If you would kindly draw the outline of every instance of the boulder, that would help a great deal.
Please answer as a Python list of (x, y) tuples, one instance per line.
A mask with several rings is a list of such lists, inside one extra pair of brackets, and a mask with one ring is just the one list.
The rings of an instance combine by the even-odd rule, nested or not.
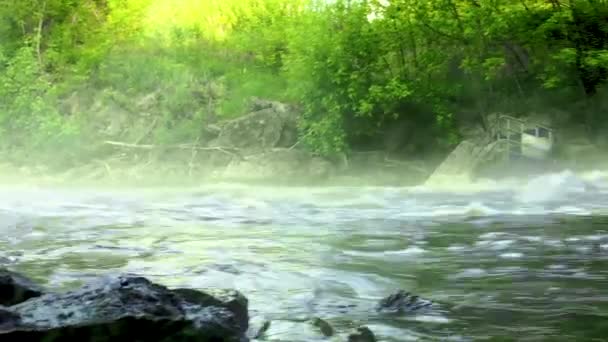
[(251, 106), (252, 112), (236, 119), (224, 122), (220, 126), (220, 130), (218, 138), (211, 145), (230, 148), (237, 148), (252, 151), (262, 151), (274, 148), (293, 146), (297, 141), (297, 114), (290, 106), (276, 102), (261, 100), (255, 100)]
[(47, 294), (7, 308), (0, 308), (0, 340), (49, 341), (208, 341), (244, 341), (247, 328), (247, 300), (236, 291), (225, 292), (221, 298), (189, 289), (171, 290), (161, 285), (155, 284), (142, 277), (122, 276), (114, 278), (105, 278), (84, 286), (80, 289), (60, 294)]
[(472, 140), (464, 140), (457, 146), (435, 170), (426, 182), (427, 185), (441, 185), (445, 182), (451, 184), (457, 180), (464, 181), (469, 181), (472, 176), (477, 172), (480, 165), (487, 164), (491, 161), (498, 160), (503, 152), (499, 145), (498, 141), (485, 145)]
[(31, 298), (37, 297), (43, 294), (44, 290), (28, 278), (10, 271), (6, 269), (0, 268), (0, 305), (9, 306), (23, 302)]

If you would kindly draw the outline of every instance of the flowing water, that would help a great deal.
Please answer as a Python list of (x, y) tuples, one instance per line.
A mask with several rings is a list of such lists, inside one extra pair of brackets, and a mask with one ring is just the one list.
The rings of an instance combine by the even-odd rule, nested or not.
[[(283, 188), (220, 186), (186, 190), (102, 190), (5, 187), (0, 196), (0, 262), (56, 289), (68, 289), (103, 273), (137, 273), (169, 286), (200, 288), (216, 287), (240, 289), (249, 299), (252, 317), (273, 320), (267, 341), (313, 341), (319, 338), (301, 320), (318, 315), (341, 329), (355, 323), (368, 325), (382, 341), (446, 340), (597, 341), (608, 340), (608, 216), (608, 182), (599, 174), (582, 177), (565, 171), (522, 182), (488, 184), (473, 191), (420, 188)], [(417, 314), (389, 316), (377, 315), (372, 308), (377, 301), (397, 289), (406, 289), (437, 303), (430, 311)]]

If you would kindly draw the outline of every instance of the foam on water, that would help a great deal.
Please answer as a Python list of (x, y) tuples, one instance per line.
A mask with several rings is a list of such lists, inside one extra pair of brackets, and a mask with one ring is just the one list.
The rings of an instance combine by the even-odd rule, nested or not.
[(512, 252), (508, 253), (503, 253), (499, 255), (501, 258), (510, 259), (516, 259), (520, 258), (524, 256), (523, 253), (515, 252)]
[(404, 250), (396, 251), (384, 252), (385, 255), (410, 255), (408, 256), (420, 255), (426, 253), (427, 251), (421, 248), (416, 246), (411, 246), (413, 247), (409, 247)]
[(446, 324), (452, 322), (449, 318), (441, 316), (423, 315), (417, 315), (410, 318), (407, 317), (402, 319), (407, 320), (411, 320), (421, 322), (429, 323)]
[(592, 170), (592, 171), (584, 172), (580, 174), (581, 179), (591, 183), (595, 186), (601, 188), (608, 189), (608, 171)]
[(481, 278), (487, 275), (488, 272), (486, 270), (479, 268), (468, 268), (470, 269), (466, 269), (459, 273), (451, 276), (449, 277), (450, 279), (471, 278)]
[(608, 172), (596, 171), (579, 174), (566, 170), (562, 172), (537, 176), (530, 179), (466, 182), (456, 178), (452, 184), (428, 185), (401, 188), (395, 187), (328, 187), (320, 188), (217, 185), (187, 191), (181, 190), (147, 191), (143, 190), (81, 191), (61, 189), (11, 188), (0, 195), (0, 210), (16, 215), (24, 214), (49, 217), (70, 215), (76, 219), (91, 216), (121, 216), (120, 212), (127, 210), (133, 212), (132, 218), (146, 220), (155, 211), (157, 223), (178, 220), (192, 221), (194, 212), (199, 220), (223, 220), (237, 224), (245, 220), (256, 220), (260, 222), (283, 222), (287, 224), (305, 221), (310, 222), (349, 222), (358, 218), (392, 220), (476, 219), (512, 216), (551, 215), (608, 215)]
[(587, 186), (583, 180), (575, 176), (573, 172), (567, 170), (559, 173), (544, 175), (536, 177), (527, 182), (523, 188), (519, 190), (515, 197), (519, 201), (525, 203), (531, 203), (555, 201), (562, 201), (567, 196), (574, 194), (578, 194), (585, 193)]
[(476, 246), (482, 246), (490, 248), (492, 250), (503, 250), (508, 248), (515, 243), (515, 240), (483, 240), (476, 243)]
[(482, 192), (507, 190), (513, 186), (513, 183), (518, 181), (511, 179), (507, 179), (500, 181), (489, 179), (483, 179), (473, 180), (467, 175), (446, 175), (439, 177), (433, 177), (432, 181), (430, 180), (418, 186), (411, 187), (410, 190), (415, 193), (433, 193), (437, 192), (450, 193), (467, 193), (471, 194)]

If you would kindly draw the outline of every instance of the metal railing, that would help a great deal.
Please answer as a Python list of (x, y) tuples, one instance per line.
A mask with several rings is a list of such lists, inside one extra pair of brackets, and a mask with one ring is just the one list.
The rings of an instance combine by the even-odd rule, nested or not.
[[(546, 131), (546, 137), (551, 140), (553, 139), (553, 131), (551, 128), (544, 125), (523, 120), (507, 115), (500, 115), (496, 124), (496, 127), (492, 130), (495, 135), (494, 140), (498, 141), (494, 148), (500, 148), (499, 145), (503, 145), (504, 151), (504, 159), (508, 161), (514, 158), (523, 156), (523, 144), (522, 140), (525, 135), (531, 135), (537, 137), (543, 137), (541, 133), (543, 130)], [(526, 148), (536, 148), (533, 146), (526, 145)], [(533, 130), (534, 134), (527, 133), (529, 130)]]

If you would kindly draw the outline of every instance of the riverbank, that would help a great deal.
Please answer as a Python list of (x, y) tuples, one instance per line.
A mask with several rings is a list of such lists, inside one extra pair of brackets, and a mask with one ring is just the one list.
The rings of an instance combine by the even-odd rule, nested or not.
[(317, 187), (330, 186), (414, 186), (422, 183), (425, 178), (425, 173), (418, 171), (411, 171), (406, 168), (400, 169), (393, 166), (376, 168), (341, 170), (328, 175), (308, 174), (300, 174), (296, 176), (284, 175), (270, 175), (266, 177), (252, 177), (245, 172), (241, 176), (237, 174), (223, 175), (225, 168), (219, 168), (214, 171), (191, 170), (187, 164), (176, 162), (166, 162), (158, 164), (132, 164), (92, 163), (79, 168), (71, 169), (64, 172), (53, 172), (43, 167), (16, 167), (9, 165), (5, 165), (0, 168), (0, 184), (13, 185), (65, 186), (69, 187), (88, 186), (101, 187), (105, 186), (118, 187), (194, 187), (207, 185), (230, 184), (270, 186), (313, 186)]
[[(316, 173), (283, 173), (279, 170), (269, 174), (256, 174), (251, 170), (243, 170), (242, 178), (236, 172), (226, 173), (227, 167), (211, 169), (194, 166), (189, 158), (182, 160), (143, 162), (122, 161), (114, 159), (94, 161), (75, 168), (62, 171), (52, 170), (41, 165), (35, 166), (16, 166), (6, 163), (0, 164), (0, 185), (5, 186), (61, 187), (112, 188), (195, 188), (205, 186), (231, 186), (300, 187), (304, 186), (321, 187), (404, 187), (429, 186), (439, 189), (455, 189), (501, 187), (500, 184), (521, 183), (539, 175), (569, 171), (584, 179), (594, 179), (608, 173), (608, 162), (602, 160), (600, 154), (596, 157), (585, 155), (586, 161), (565, 160), (554, 164), (551, 169), (539, 173), (513, 172), (511, 176), (504, 176), (499, 179), (483, 178), (477, 179), (471, 178), (468, 174), (450, 175), (435, 178), (432, 184), (426, 182), (438, 163), (419, 161), (385, 161), (382, 153), (363, 153), (361, 158), (352, 162), (346, 167), (326, 162), (328, 172), (322, 174)], [(297, 168), (297, 164), (289, 166)]]
[[(590, 170), (608, 170), (608, 159), (603, 151), (602, 142), (592, 142), (581, 126), (569, 126), (563, 122), (553, 122), (545, 116), (539, 119), (538, 115), (522, 116), (521, 120), (534, 124), (537, 120), (554, 128), (554, 142), (550, 153), (545, 160), (534, 162), (505, 162), (503, 154), (493, 147), (493, 128), (484, 128), (479, 121), (461, 125), (460, 130), (463, 141), (450, 149), (438, 149), (425, 154), (384, 149), (374, 150), (353, 150), (347, 153), (322, 156), (303, 145), (297, 123), (301, 114), (295, 106), (252, 97), (245, 114), (234, 119), (220, 121), (198, 128), (206, 132), (205, 139), (190, 143), (154, 145), (142, 142), (101, 141), (84, 148), (97, 152), (86, 157), (70, 157), (71, 147), (53, 152), (39, 160), (35, 155), (30, 158), (14, 157), (20, 153), (16, 151), (3, 157), (4, 162), (0, 167), (0, 183), (31, 181), (53, 184), (93, 184), (147, 186), (192, 186), (215, 183), (233, 183), (257, 185), (332, 186), (416, 186), (424, 183), (432, 177), (433, 184), (439, 177), (443, 183), (456, 179), (473, 182), (489, 178), (524, 178), (539, 174), (569, 170), (580, 173)], [(52, 160), (54, 152), (56, 159), (71, 162), (44, 165), (44, 161)], [(499, 114), (487, 115), (487, 120), (498, 120)], [(478, 172), (481, 164), (488, 172)], [(450, 165), (441, 165), (447, 159)]]

